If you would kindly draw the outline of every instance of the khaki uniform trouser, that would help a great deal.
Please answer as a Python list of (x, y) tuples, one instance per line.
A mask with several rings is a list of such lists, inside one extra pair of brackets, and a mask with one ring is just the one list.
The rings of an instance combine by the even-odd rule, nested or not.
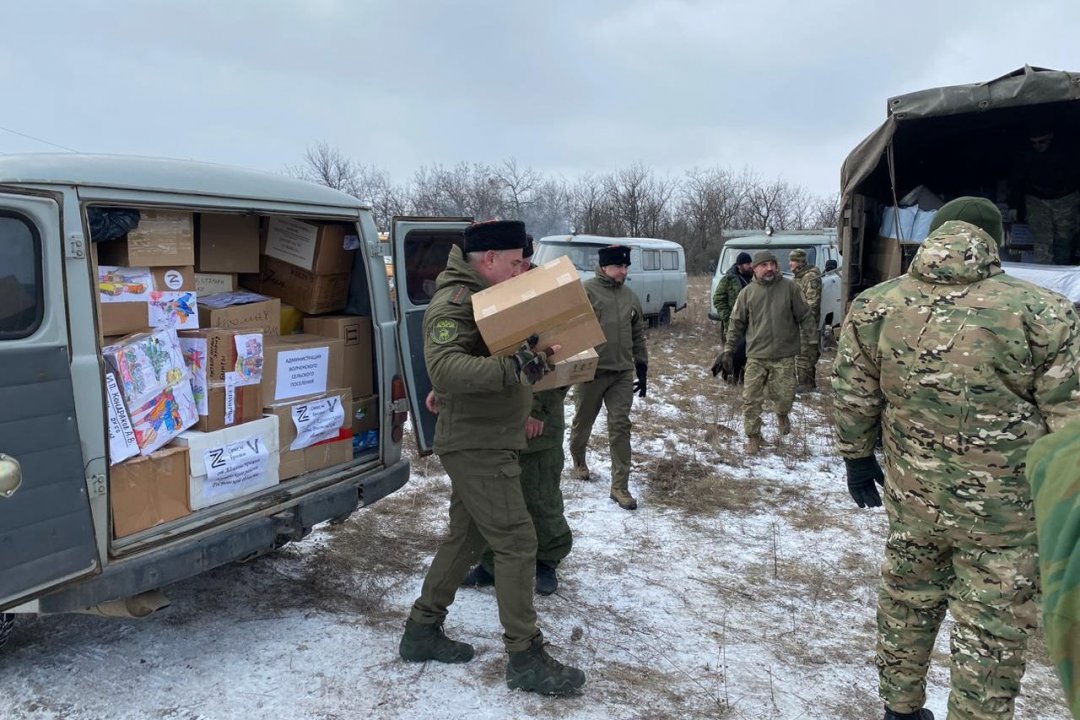
[(743, 393), (744, 427), (747, 437), (757, 436), (761, 435), (763, 405), (766, 397), (771, 397), (777, 415), (785, 415), (789, 413), (794, 402), (796, 383), (796, 356), (767, 360), (748, 357), (745, 369)]
[(606, 407), (609, 442), (612, 465), (612, 488), (627, 490), (631, 464), (631, 427), (630, 415), (633, 399), (634, 370), (618, 371), (608, 371), (600, 370), (593, 381), (577, 385), (574, 390), (576, 411), (571, 430), (570, 445), (572, 459), (575, 466), (585, 466), (587, 444), (596, 418), (602, 405)]
[(527, 650), (532, 640), (539, 635), (533, 601), (537, 544), (535, 531), (522, 492), (517, 450), (464, 450), (441, 454), (440, 459), (451, 480), (448, 535), (438, 549), (410, 615), (415, 622), (430, 624), (444, 619), (460, 585), (486, 544), (494, 554), (496, 596), (507, 652)]
[(804, 344), (801, 353), (797, 359), (797, 379), (799, 384), (814, 386), (816, 385), (816, 368), (820, 355), (820, 346), (817, 344)]

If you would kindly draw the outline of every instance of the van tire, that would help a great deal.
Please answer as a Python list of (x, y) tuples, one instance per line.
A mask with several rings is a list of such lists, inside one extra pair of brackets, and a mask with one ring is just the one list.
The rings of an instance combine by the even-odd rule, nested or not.
[(4, 646), (8, 640), (14, 628), (15, 622), (15, 614), (5, 613), (0, 613), (0, 649)]
[(661, 309), (657, 319), (657, 324), (661, 327), (665, 327), (670, 325), (672, 319), (671, 306), (666, 306)]

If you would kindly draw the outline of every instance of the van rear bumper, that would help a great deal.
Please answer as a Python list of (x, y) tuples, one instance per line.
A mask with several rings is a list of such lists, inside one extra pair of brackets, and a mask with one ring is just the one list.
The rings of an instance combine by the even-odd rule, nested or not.
[(259, 517), (220, 529), (212, 529), (193, 538), (111, 562), (102, 573), (61, 589), (38, 600), (38, 611), (43, 614), (75, 612), (109, 601), (128, 597), (192, 577), (216, 567), (262, 554), (293, 540), (298, 540), (308, 533), (314, 525), (332, 519), (346, 517), (358, 508), (370, 505), (404, 486), (409, 479), (410, 463), (404, 458), (396, 464), (302, 497), (293, 505), (272, 515)]

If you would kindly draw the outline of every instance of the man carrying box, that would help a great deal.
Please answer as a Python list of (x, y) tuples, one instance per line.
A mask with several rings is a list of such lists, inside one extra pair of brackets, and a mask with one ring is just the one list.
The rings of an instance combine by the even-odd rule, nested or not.
[(631, 462), (631, 431), (630, 412), (635, 391), (643, 398), (646, 394), (647, 360), (643, 314), (640, 303), (635, 293), (624, 285), (630, 263), (630, 247), (615, 245), (599, 249), (599, 266), (594, 277), (585, 282), (586, 291), (605, 334), (606, 342), (598, 347), (599, 359), (595, 379), (575, 387), (576, 413), (572, 425), (570, 447), (577, 479), (590, 479), (590, 472), (586, 464), (586, 446), (601, 405), (606, 406), (612, 469), (610, 496), (622, 509), (633, 510), (637, 508), (637, 500), (630, 494), (628, 485)]
[(532, 603), (537, 539), (522, 493), (517, 453), (526, 446), (525, 428), (533, 397), (529, 386), (551, 369), (547, 357), (561, 349), (557, 346), (538, 353), (526, 342), (511, 357), (492, 357), (474, 321), (472, 294), (522, 272), (522, 250), (526, 244), (524, 226), (520, 221), (493, 221), (469, 225), (464, 234), (464, 249), (452, 247), (446, 270), (438, 276), (436, 292), (424, 316), (425, 358), (440, 411), (436, 425), (434, 448), (451, 480), (448, 536), (436, 553), (406, 625), (398, 650), (405, 661), (467, 662), (473, 658), (472, 646), (446, 638), (442, 625), (458, 588), (485, 543), (493, 549), (495, 564), (495, 590), (509, 658), (506, 676), (508, 686), (553, 695), (571, 694), (585, 683), (584, 672), (561, 664), (547, 654)]

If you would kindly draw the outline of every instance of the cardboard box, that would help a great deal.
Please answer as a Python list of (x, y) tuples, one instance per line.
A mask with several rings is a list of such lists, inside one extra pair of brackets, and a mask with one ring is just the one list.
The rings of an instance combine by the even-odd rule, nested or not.
[(190, 473), (189, 484), (190, 510), (196, 510), (248, 495), (279, 483), (278, 418), (270, 414), (254, 421), (208, 433), (189, 431), (182, 433), (175, 441), (176, 445), (188, 448)]
[(254, 215), (200, 214), (197, 250), (197, 267), (201, 272), (216, 273), (251, 273), (259, 271), (260, 240), (259, 217)]
[(590, 348), (574, 356), (556, 364), (554, 370), (545, 375), (539, 382), (533, 384), (532, 388), (534, 392), (566, 386), (590, 381), (594, 379), (599, 357), (596, 351)]
[(286, 217), (273, 216), (268, 219), (266, 241), (263, 251), (265, 255), (319, 275), (348, 274), (352, 271), (356, 248), (346, 250), (346, 238), (350, 233), (349, 226), (338, 224), (317, 225)]
[(211, 273), (195, 272), (195, 285), (197, 293), (201, 297), (219, 293), (232, 292), (239, 288), (237, 274)]
[(275, 297), (305, 313), (320, 314), (342, 310), (347, 304), (350, 274), (346, 272), (334, 274), (320, 274), (304, 269), (270, 256), (262, 256), (260, 273), (256, 275), (242, 275), (240, 281), (243, 286), (256, 292)]
[(229, 292), (200, 298), (199, 309), (200, 328), (245, 329), (260, 329), (265, 337), (277, 336), (280, 331), (280, 300), (245, 291)]
[(101, 335), (108, 336), (139, 332), (153, 328), (194, 329), (198, 327), (197, 296), (194, 269), (190, 266), (164, 267), (121, 267), (101, 264), (97, 266), (100, 311)]
[(344, 384), (351, 387), (353, 397), (365, 397), (373, 394), (373, 346), (372, 323), (371, 317), (344, 315), (309, 317), (304, 320), (303, 327), (304, 333), (337, 338), (344, 342)]
[(262, 414), (262, 399), (263, 335), (257, 331), (250, 332), (216, 329), (182, 332), (179, 340), (191, 378), (193, 394), (199, 414), (198, 431), (209, 432), (259, 418)]
[(474, 316), (483, 339), (493, 355), (510, 355), (533, 334), (539, 335), (539, 347), (544, 348), (559, 344), (562, 349), (552, 357), (553, 362), (560, 362), (606, 341), (605, 337), (589, 301), (576, 268), (568, 257), (563, 256), (518, 276), (476, 293), (472, 297)]
[(267, 407), (265, 411), (278, 417), (280, 458), (280, 478), (284, 480), (347, 461), (352, 459), (352, 432), (350, 427), (352, 408), (349, 389), (345, 388), (332, 390), (318, 397), (280, 403)]
[(146, 456), (141, 456), (113, 466), (109, 473), (109, 491), (114, 537), (119, 538), (189, 515), (189, 452), (187, 447), (169, 447)]
[(274, 405), (281, 401), (323, 394), (331, 389), (344, 387), (343, 376), (343, 360), (344, 342), (338, 339), (304, 334), (267, 338), (264, 349), (265, 357), (263, 372), (263, 397), (266, 405)]
[(373, 395), (365, 397), (353, 398), (352, 430), (354, 435), (359, 435), (371, 430), (378, 430), (380, 421), (379, 410), (379, 395)]
[(193, 214), (189, 212), (141, 209), (138, 227), (128, 233), (125, 239), (97, 244), (99, 261), (103, 264), (128, 267), (195, 266), (193, 220)]

